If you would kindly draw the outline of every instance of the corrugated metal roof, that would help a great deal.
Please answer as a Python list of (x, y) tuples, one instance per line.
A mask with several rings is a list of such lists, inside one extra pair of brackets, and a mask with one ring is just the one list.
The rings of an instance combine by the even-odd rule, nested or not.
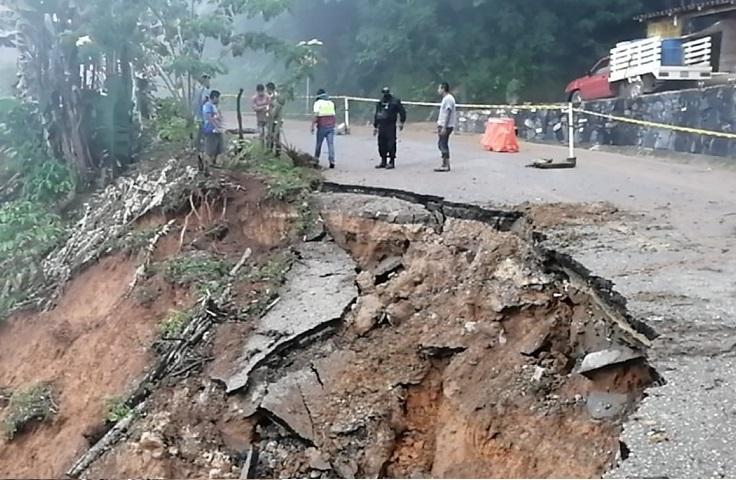
[(650, 20), (664, 17), (695, 12), (721, 7), (736, 6), (736, 0), (705, 0), (703, 1), (695, 2), (685, 5), (664, 10), (643, 14), (635, 17), (634, 19), (640, 21)]

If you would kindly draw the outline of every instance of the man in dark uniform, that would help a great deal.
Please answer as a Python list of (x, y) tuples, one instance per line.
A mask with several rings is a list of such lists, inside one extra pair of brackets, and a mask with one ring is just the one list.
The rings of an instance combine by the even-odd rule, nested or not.
[(388, 87), (384, 87), (382, 91), (382, 97), (377, 104), (374, 120), (374, 136), (378, 135), (378, 144), (381, 163), (375, 167), (381, 169), (391, 169), (395, 168), (397, 132), (397, 120), (400, 120), (399, 129), (403, 130), (406, 119), (406, 111), (399, 98), (393, 96)]

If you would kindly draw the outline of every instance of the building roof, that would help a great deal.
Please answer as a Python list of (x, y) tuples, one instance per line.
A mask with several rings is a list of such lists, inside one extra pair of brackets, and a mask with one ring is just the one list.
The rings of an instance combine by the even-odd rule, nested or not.
[(640, 15), (635, 17), (634, 19), (640, 21), (652, 20), (672, 16), (698, 12), (706, 10), (718, 10), (725, 7), (725, 8), (732, 7), (736, 8), (736, 0), (704, 0), (702, 1), (692, 1), (688, 4), (685, 4), (681, 6)]

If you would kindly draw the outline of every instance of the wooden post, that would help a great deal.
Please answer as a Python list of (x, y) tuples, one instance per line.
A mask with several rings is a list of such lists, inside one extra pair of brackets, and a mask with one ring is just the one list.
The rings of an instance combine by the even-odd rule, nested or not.
[(345, 133), (346, 135), (350, 133), (350, 126), (349, 105), (349, 100), (346, 96), (344, 99), (345, 121)]
[(237, 98), (236, 103), (238, 127), (238, 137), (241, 141), (244, 139), (243, 130), (242, 109), (241, 104), (244, 88), (240, 88)]
[(571, 101), (568, 105), (568, 126), (569, 146), (568, 161), (573, 161), (576, 159), (575, 155), (574, 146), (574, 137), (575, 133), (574, 120), (574, 109), (573, 104)]

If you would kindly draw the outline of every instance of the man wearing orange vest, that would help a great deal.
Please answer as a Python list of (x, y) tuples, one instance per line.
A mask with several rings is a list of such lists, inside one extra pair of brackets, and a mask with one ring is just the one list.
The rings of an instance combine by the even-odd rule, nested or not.
[(314, 119), (311, 130), (313, 134), (316, 128), (316, 141), (315, 158), (319, 161), (321, 154), (322, 145), (327, 139), (328, 151), (329, 168), (335, 169), (335, 152), (334, 141), (336, 126), (336, 111), (334, 102), (329, 97), (324, 89), (319, 89), (317, 93), (317, 99), (314, 104)]

